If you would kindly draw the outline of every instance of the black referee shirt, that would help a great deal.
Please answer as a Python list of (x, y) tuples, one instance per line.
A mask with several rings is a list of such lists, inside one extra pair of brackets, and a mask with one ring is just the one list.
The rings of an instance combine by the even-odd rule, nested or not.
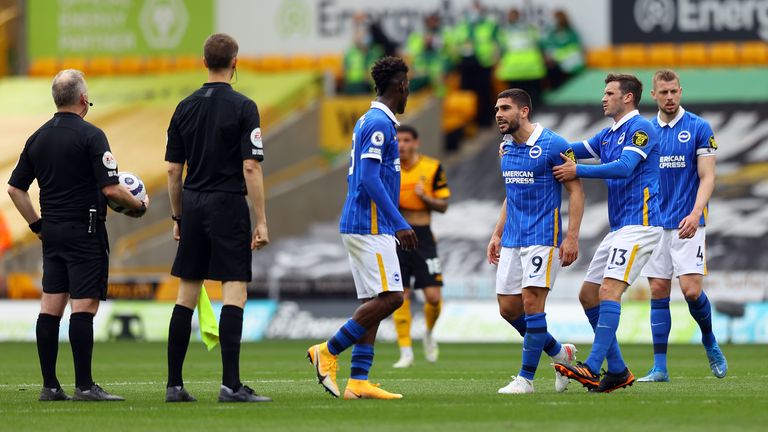
[(118, 169), (116, 160), (112, 154), (105, 134), (97, 127), (89, 123), (76, 114), (59, 112), (28, 139), (8, 183), (12, 186), (26, 191), (36, 178), (40, 189), (40, 199), (41, 215), (46, 221), (68, 221), (77, 220), (88, 221), (90, 208), (97, 208), (102, 218), (106, 215), (106, 202), (101, 191), (102, 187), (118, 183)]
[(185, 189), (203, 192), (221, 191), (242, 194), (247, 193), (243, 173), (243, 161), (247, 159), (263, 160), (263, 149), (259, 116), (256, 104), (249, 98), (235, 91), (226, 83), (206, 83), (201, 88), (179, 103), (171, 120), (167, 133), (166, 162), (187, 163), (187, 172), (184, 182)]

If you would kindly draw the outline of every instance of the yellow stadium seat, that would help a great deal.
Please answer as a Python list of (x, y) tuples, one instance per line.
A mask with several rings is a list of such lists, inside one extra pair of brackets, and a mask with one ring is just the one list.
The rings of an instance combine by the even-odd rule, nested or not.
[(648, 65), (648, 51), (645, 45), (641, 44), (626, 44), (618, 46), (616, 53), (616, 65), (623, 67), (642, 67)]
[(203, 63), (202, 59), (197, 56), (180, 56), (176, 58), (174, 64), (174, 69), (180, 71), (184, 71), (197, 70), (203, 67)]
[(710, 45), (709, 58), (710, 64), (715, 65), (720, 65), (727, 66), (739, 64), (738, 48), (736, 43), (732, 42), (715, 42)]
[(36, 76), (53, 77), (60, 70), (59, 65), (58, 59), (54, 58), (41, 58), (35, 60), (31, 62), (28, 73), (32, 76)]
[(612, 68), (615, 64), (615, 53), (614, 48), (608, 47), (606, 48), (602, 48), (592, 49), (587, 51), (586, 61), (589, 67), (594, 68)]
[(298, 54), (288, 58), (287, 63), (289, 69), (294, 70), (311, 70), (316, 68), (318, 63), (317, 57), (307, 54)]
[(686, 66), (704, 66), (708, 64), (709, 60), (707, 50), (707, 46), (703, 43), (687, 43), (681, 45), (679, 54), (680, 64)]
[(738, 53), (739, 59), (739, 63), (745, 65), (763, 65), (768, 64), (768, 43), (760, 41), (751, 41), (749, 42), (743, 42), (739, 48)]
[(648, 64), (657, 67), (665, 67), (667, 68), (676, 66), (678, 62), (678, 52), (677, 45), (672, 43), (659, 43), (650, 45), (648, 52)]
[(66, 58), (61, 61), (61, 69), (77, 69), (75, 70), (85, 71), (87, 66), (86, 60), (83, 58), (78, 58), (72, 57), (74, 58)]
[(167, 57), (152, 57), (147, 59), (146, 66), (146, 70), (150, 72), (167, 72), (173, 70), (173, 63), (171, 59)]
[(125, 74), (137, 74), (143, 71), (145, 67), (144, 61), (141, 57), (131, 56), (126, 56), (118, 59), (116, 63), (116, 69), (118, 73)]
[(238, 57), (237, 64), (238, 68), (245, 70), (254, 71), (258, 70), (259, 62), (258, 58), (247, 56), (242, 57)]
[(7, 294), (9, 299), (33, 299), (40, 298), (42, 290), (35, 282), (32, 276), (26, 273), (8, 273), (7, 278)]
[(443, 101), (443, 122), (442, 126), (444, 131), (450, 131), (456, 129), (457, 127), (471, 123), (475, 116), (477, 108), (477, 97), (475, 93), (470, 91), (452, 91), (447, 94)]
[(282, 56), (276, 55), (269, 55), (263, 56), (260, 60), (260, 70), (267, 72), (275, 72), (284, 71), (288, 69), (288, 64), (286, 58)]
[(338, 78), (343, 75), (343, 59), (342, 55), (338, 54), (330, 54), (321, 56), (318, 60), (318, 67), (323, 71), (329, 71), (334, 74), (334, 76)]
[(113, 74), (116, 70), (116, 66), (113, 58), (109, 57), (100, 57), (91, 59), (87, 63), (86, 68), (84, 72), (87, 74), (96, 75), (100, 75)]

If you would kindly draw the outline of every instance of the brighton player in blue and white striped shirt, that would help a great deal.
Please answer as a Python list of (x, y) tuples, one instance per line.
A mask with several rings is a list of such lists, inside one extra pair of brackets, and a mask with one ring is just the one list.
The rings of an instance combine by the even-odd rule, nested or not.
[[(576, 164), (564, 155), (565, 163), (554, 168), (555, 177), (562, 182), (579, 177), (605, 179), (608, 189), (608, 204), (610, 231), (598, 247), (588, 269), (579, 297), (595, 333), (591, 354), (585, 362), (574, 365), (555, 363), (555, 369), (562, 374), (578, 381), (591, 390), (599, 392), (608, 392), (630, 385), (636, 380), (622, 359), (616, 338), (621, 311), (621, 298), (624, 291), (639, 275), (661, 237), (662, 232), (659, 208), (659, 148), (656, 133), (649, 121), (641, 117), (637, 109), (642, 93), (642, 84), (635, 76), (626, 74), (609, 74), (605, 80), (606, 85), (602, 102), (605, 115), (614, 119), (614, 125), (604, 129), (591, 139), (571, 144), (577, 159), (591, 158), (601, 160), (599, 165)], [(600, 379), (599, 370), (607, 358), (607, 373)]]
[[(497, 265), (496, 290), (500, 313), (524, 338), (520, 373), (507, 385), (497, 391), (502, 394), (534, 393), (533, 379), (543, 350), (556, 362), (571, 363), (575, 358), (576, 348), (571, 344), (560, 344), (547, 330), (545, 307), (547, 295), (553, 287), (559, 267), (570, 265), (578, 257), (578, 235), (584, 207), (584, 197), (581, 181), (576, 178), (562, 183), (569, 194), (569, 221), (567, 234), (563, 240), (561, 224), (561, 184), (553, 176), (552, 168), (563, 163), (559, 154), (573, 154), (566, 140), (540, 125), (530, 123), (531, 103), (530, 96), (522, 89), (510, 89), (499, 93), (495, 107), (497, 124), (504, 137), (500, 150), (502, 177), (505, 183), (506, 197), (487, 251), (489, 262)], [(556, 372), (555, 388), (557, 392), (565, 391), (569, 379)]]
[(651, 289), (651, 311), (650, 318), (654, 352), (654, 365), (646, 377), (640, 378), (638, 382), (669, 382), (667, 367), (667, 344), (671, 327), (671, 316), (669, 307), (672, 277), (677, 276), (691, 315), (701, 328), (702, 339), (712, 372), (717, 378), (724, 378), (727, 372), (727, 362), (718, 345), (712, 330), (711, 305), (702, 288), (703, 277), (706, 273), (705, 227), (708, 201), (714, 189), (715, 177), (715, 155), (717, 147), (713, 132), (707, 121), (696, 115), (683, 109), (680, 104), (682, 90), (678, 74), (671, 70), (660, 70), (654, 74), (651, 95), (656, 101), (659, 109), (658, 113), (651, 121), (660, 139), (660, 177), (661, 195), (660, 206), (664, 231), (660, 242), (641, 274), (648, 278)]
[(403, 287), (396, 247), (397, 240), (406, 251), (417, 247), (417, 236), (398, 210), (400, 186), (400, 166), (395, 113), (403, 113), (409, 93), (408, 68), (402, 58), (386, 57), (374, 63), (371, 73), (376, 87), (377, 97), (370, 110), (357, 121), (353, 133), (350, 165), (348, 173), (348, 191), (340, 222), (340, 232), (348, 254), (358, 298), (363, 303), (346, 323), (327, 341), (308, 348), (308, 357), (313, 364), (318, 379), (325, 389), (335, 397), (340, 396), (336, 378), (338, 354), (352, 346), (351, 373), (344, 395), (344, 399), (400, 399), (402, 395), (388, 392), (370, 383), (368, 377), (374, 356), (374, 344), (379, 323), (403, 304)]

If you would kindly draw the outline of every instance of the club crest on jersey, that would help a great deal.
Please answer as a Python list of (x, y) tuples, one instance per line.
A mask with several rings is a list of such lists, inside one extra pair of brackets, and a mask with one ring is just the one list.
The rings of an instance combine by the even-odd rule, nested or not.
[(710, 137), (708, 141), (709, 147), (714, 150), (716, 150), (718, 147), (715, 139), (714, 136), (710, 136)]
[(649, 141), (649, 137), (647, 133), (641, 130), (637, 131), (636, 131), (632, 137), (632, 144), (638, 147), (643, 147), (647, 145)]
[(618, 141), (616, 142), (620, 145), (623, 144), (623, 143), (625, 139), (625, 132), (623, 132), (619, 137)]
[(542, 152), (543, 152), (541, 147), (537, 145), (534, 145), (529, 151), (529, 156), (534, 159), (536, 159), (541, 156)]
[(393, 275), (393, 278), (395, 282), (399, 282), (400, 281), (400, 277), (399, 273), (395, 272)]
[(680, 143), (686, 143), (690, 140), (691, 136), (690, 132), (686, 130), (680, 131), (677, 137)]
[(570, 149), (566, 150), (564, 154), (566, 157), (574, 162), (576, 162), (576, 158), (573, 149), (569, 148)]
[(105, 151), (102, 157), (102, 162), (105, 167), (111, 170), (113, 170), (117, 168), (117, 163), (115, 158), (111, 152), (109, 151)]
[(384, 142), (384, 133), (380, 131), (377, 131), (372, 134), (371, 139), (371, 143), (376, 146), (382, 146)]
[(253, 146), (259, 149), (263, 148), (262, 136), (260, 128), (255, 128), (251, 133), (250, 135), (250, 139)]

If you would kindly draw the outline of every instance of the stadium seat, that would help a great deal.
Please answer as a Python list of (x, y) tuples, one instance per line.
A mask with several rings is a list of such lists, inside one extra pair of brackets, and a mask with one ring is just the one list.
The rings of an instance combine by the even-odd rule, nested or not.
[(31, 76), (53, 77), (60, 69), (58, 59), (54, 58), (39, 58), (31, 62), (28, 72)]
[(675, 67), (678, 63), (678, 49), (676, 44), (670, 43), (659, 43), (650, 45), (648, 51), (648, 64), (657, 67)]
[(266, 72), (275, 72), (284, 71), (288, 69), (288, 63), (285, 57), (280, 55), (269, 55), (261, 57), (259, 64), (259, 70)]
[(447, 94), (443, 101), (443, 116), (442, 127), (444, 132), (450, 132), (472, 122), (474, 118), (477, 107), (477, 95), (470, 91), (452, 91)]
[(288, 58), (287, 65), (290, 70), (312, 70), (317, 68), (318, 58), (312, 55), (306, 54), (298, 54)]
[(329, 71), (333, 73), (336, 78), (342, 77), (343, 73), (343, 59), (341, 55), (337, 54), (330, 54), (321, 56), (318, 60), (318, 67), (323, 71)]
[(116, 69), (118, 73), (123, 74), (137, 74), (145, 70), (145, 65), (144, 61), (141, 57), (131, 56), (125, 56), (118, 59), (116, 63)]
[(197, 70), (203, 67), (203, 63), (201, 59), (197, 56), (180, 56), (175, 58), (174, 65), (174, 70), (179, 71), (186, 71)]
[(707, 46), (703, 43), (687, 43), (681, 45), (679, 54), (680, 64), (684, 66), (705, 66), (709, 64), (707, 49)]
[(88, 60), (85, 71), (86, 74), (95, 75), (103, 75), (112, 74), (116, 72), (116, 67), (114, 59), (111, 57), (99, 57)]
[(739, 63), (743, 65), (763, 65), (768, 64), (768, 43), (760, 41), (751, 41), (749, 42), (743, 42), (738, 50)]
[(642, 67), (648, 65), (648, 51), (645, 45), (641, 44), (626, 44), (617, 46), (616, 55), (616, 62), (618, 66), (625, 67)]
[(9, 299), (35, 299), (40, 298), (42, 289), (34, 283), (34, 279), (30, 274), (24, 273), (8, 273), (7, 278), (7, 294)]
[(172, 60), (168, 57), (152, 57), (147, 59), (146, 66), (146, 70), (149, 72), (168, 72), (173, 70), (173, 64)]
[(592, 49), (587, 52), (586, 60), (589, 67), (594, 68), (610, 68), (614, 66), (616, 54), (612, 47), (605, 48)]
[(736, 43), (732, 42), (715, 42), (710, 45), (709, 56), (709, 61), (711, 65), (720, 66), (729, 66), (739, 64), (738, 48)]
[(87, 67), (87, 63), (85, 59), (77, 57), (73, 57), (71, 58), (66, 58), (61, 61), (60, 69), (76, 69), (81, 71), (85, 71)]
[(254, 71), (258, 70), (259, 62), (258, 58), (253, 57), (249, 56), (245, 56), (243, 57), (238, 57), (238, 61), (237, 65), (239, 69)]

